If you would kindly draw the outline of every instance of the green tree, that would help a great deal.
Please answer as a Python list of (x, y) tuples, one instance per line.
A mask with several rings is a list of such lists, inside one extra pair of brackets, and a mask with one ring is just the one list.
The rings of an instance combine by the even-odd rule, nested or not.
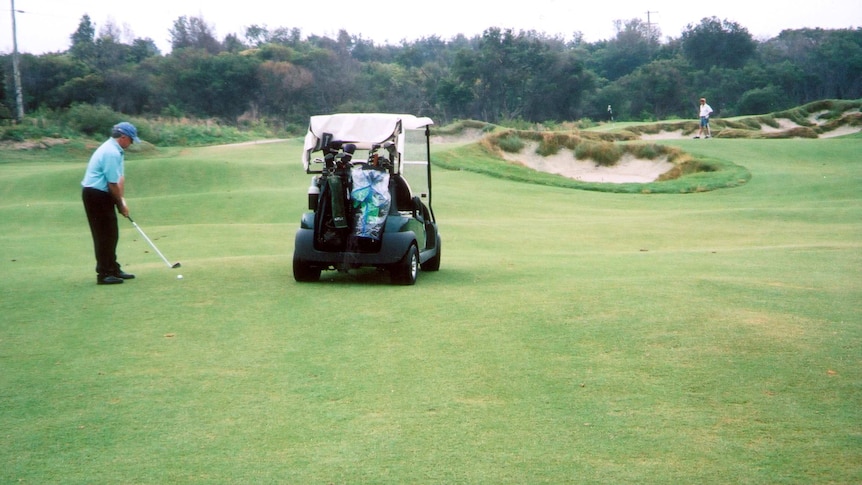
[(149, 38), (138, 38), (134, 39), (129, 52), (128, 60), (133, 63), (138, 64), (148, 58), (161, 56), (161, 53), (154, 41)]
[(428, 111), (428, 102), (423, 89), (423, 77), (421, 69), (407, 68), (399, 64), (391, 63), (370, 62), (364, 64), (356, 81), (357, 90), (360, 95), (359, 100), (365, 105), (365, 109), (376, 111), (403, 112), (420, 114)]
[(694, 26), (690, 23), (683, 32), (681, 39), (683, 52), (687, 60), (695, 67), (699, 69), (707, 69), (712, 66), (734, 68), (740, 68), (755, 54), (756, 44), (748, 30), (742, 27), (738, 23), (727, 20), (721, 21), (715, 17), (702, 19), (700, 24)]
[(576, 119), (584, 115), (582, 103), (585, 95), (597, 87), (597, 76), (585, 68), (576, 51), (570, 51), (551, 49), (540, 60), (542, 64), (537, 76), (533, 76), (527, 84), (524, 96), (525, 111), (524, 118), (531, 121), (543, 121), (547, 120), (562, 121)]
[(55, 109), (68, 107), (74, 100), (91, 100), (91, 96), (81, 93), (69, 93), (64, 86), (73, 79), (87, 75), (90, 71), (85, 64), (68, 55), (52, 53), (40, 56), (25, 54), (21, 55), (21, 77), (24, 95), (25, 112), (33, 112), (41, 108)]
[(606, 102), (598, 106), (613, 104), (616, 119), (662, 119), (674, 115), (687, 114), (691, 116), (690, 101), (694, 96), (686, 81), (686, 62), (678, 60), (659, 60), (640, 67), (632, 73), (622, 77), (603, 93)]
[(412, 42), (402, 42), (397, 55), (395, 61), (406, 67), (421, 67), (426, 64), (433, 62), (444, 63), (447, 61), (447, 46), (445, 42), (437, 36), (433, 36), (422, 38)]
[(470, 87), (464, 83), (456, 76), (449, 75), (444, 77), (438, 82), (436, 90), (433, 92), (435, 105), (439, 111), (446, 119), (469, 118), (469, 107), (474, 103), (474, 94)]
[(258, 66), (259, 94), (256, 103), (259, 112), (289, 118), (303, 118), (304, 111), (307, 107), (302, 101), (313, 82), (313, 74), (306, 69), (288, 62), (268, 60)]
[(243, 51), (248, 48), (239, 38), (236, 34), (230, 34), (225, 37), (223, 42), (224, 50), (228, 52), (234, 53), (238, 53)]
[(205, 21), (203, 17), (193, 17), (181, 16), (175, 20), (173, 26), (169, 31), (171, 38), (171, 42), (172, 50), (189, 49), (200, 49), (212, 54), (217, 54), (222, 50), (222, 46), (216, 38), (214, 34), (214, 29)]
[(821, 76), (823, 89), (822, 98), (835, 98), (854, 99), (862, 97), (862, 27), (854, 30), (846, 29), (831, 31), (824, 38), (823, 42), (815, 47), (813, 57), (821, 61), (821, 66), (817, 71)]
[(470, 111), (470, 116), (494, 122), (504, 119), (517, 119), (528, 114), (530, 102), (535, 100), (535, 95), (538, 85), (534, 80), (547, 74), (549, 64), (555, 63), (551, 53), (552, 41), (534, 32), (521, 32), (517, 34), (509, 29), (492, 28), (485, 31), (479, 40), (477, 49), (460, 49), (453, 60), (452, 71), (472, 93), (473, 105)]
[(164, 75), (168, 77), (167, 84), (173, 86), (173, 95), (177, 105), (181, 106), (191, 114), (204, 117), (218, 117), (232, 122), (251, 107), (251, 103), (258, 94), (259, 81), (257, 75), (257, 68), (260, 61), (251, 56), (227, 53), (211, 55), (202, 50), (185, 49), (173, 54), (165, 67)]
[(293, 47), (297, 47), (302, 43), (301, 38), (301, 30), (297, 28), (288, 28), (280, 27), (267, 32), (266, 43), (273, 43)]
[(119, 40), (111, 36), (101, 36), (96, 40), (95, 47), (95, 53), (92, 68), (97, 71), (103, 71), (115, 69), (124, 68), (131, 63), (131, 46), (120, 43)]
[(76, 59), (86, 62), (91, 62), (95, 56), (95, 39), (96, 29), (89, 16), (85, 14), (81, 19), (77, 30), (70, 36), (71, 44), (69, 54)]
[[(13, 112), (9, 105), (14, 105), (14, 101), (10, 103), (6, 100), (7, 89), (6, 84), (7, 80), (7, 76), (3, 75), (0, 75), (0, 124), (4, 124), (13, 118)], [(11, 56), (0, 56), (0, 64), (3, 68), (0, 72), (6, 73), (5, 65), (11, 65)]]
[(617, 26), (617, 33), (614, 39), (598, 43), (598, 48), (593, 50), (589, 65), (600, 75), (612, 81), (632, 72), (639, 67), (649, 62), (658, 48), (657, 35), (661, 32), (654, 26), (650, 26), (639, 19), (631, 19), (625, 23), (623, 28)]
[(94, 104), (102, 104), (102, 97), (105, 87), (105, 82), (102, 75), (95, 73), (89, 73), (85, 75), (68, 79), (58, 90), (60, 101), (57, 107), (68, 107), (75, 103)]
[(832, 98), (856, 99), (862, 96), (862, 28), (832, 30), (812, 29), (784, 30), (776, 37), (759, 44), (758, 51), (762, 66), (772, 74), (771, 82), (782, 90), (792, 104), (800, 104), (819, 99)]
[[(618, 119), (692, 117), (696, 98), (704, 95), (723, 116), (793, 106), (824, 98), (862, 98), (862, 29), (829, 30), (817, 29), (789, 30), (770, 40), (757, 42), (737, 23), (709, 18), (688, 27), (681, 37), (658, 44), (659, 31), (637, 19), (619, 23), (615, 38), (588, 45), (578, 33), (570, 43), (532, 31), (522, 32), (493, 28), (470, 38), (460, 35), (445, 41), (436, 36), (384, 46), (342, 30), (333, 38), (313, 35), (304, 40), (298, 28), (247, 27), (243, 40), (232, 34), (219, 43), (202, 17), (179, 17), (170, 31), (173, 51), (164, 57), (150, 39), (136, 39), (130, 44), (123, 42), (124, 32), (109, 21), (97, 36), (90, 18), (85, 15), (70, 38), (72, 43), (68, 53), (22, 57), (22, 75), (26, 110), (67, 108), (74, 103), (89, 103), (132, 114), (169, 112), (235, 120), (243, 113), (300, 122), (310, 114), (348, 109), (405, 111), (430, 115), (441, 123), (456, 118), (472, 118), (493, 122), (510, 119), (534, 122), (570, 120), (585, 116), (605, 120), (609, 103)], [(0, 56), (7, 78), (5, 104), (9, 107), (9, 56)]]
[(337, 51), (339, 47), (334, 40), (317, 37), (313, 37), (299, 49), (293, 62), (311, 72), (313, 77), (313, 83), (308, 93), (308, 97), (305, 101), (318, 112), (334, 112), (342, 105), (362, 91), (357, 88), (356, 81), (362, 64), (350, 56), (338, 55)]
[(743, 115), (764, 114), (780, 110), (782, 107), (782, 94), (779, 89), (775, 85), (770, 85), (764, 88), (758, 88), (752, 89), (744, 93), (737, 104), (736, 108), (737, 114)]

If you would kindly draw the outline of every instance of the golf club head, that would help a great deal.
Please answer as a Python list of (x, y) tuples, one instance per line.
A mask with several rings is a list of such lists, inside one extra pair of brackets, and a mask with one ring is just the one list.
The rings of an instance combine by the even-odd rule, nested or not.
[(179, 262), (177, 262), (170, 267), (173, 269), (175, 269), (181, 267), (181, 263)]

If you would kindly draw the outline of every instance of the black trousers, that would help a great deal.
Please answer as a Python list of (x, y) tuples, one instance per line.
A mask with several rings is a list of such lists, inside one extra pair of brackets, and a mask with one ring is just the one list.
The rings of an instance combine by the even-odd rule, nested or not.
[(110, 193), (96, 189), (85, 187), (82, 192), (82, 198), (93, 240), (96, 263), (96, 273), (101, 277), (119, 273), (121, 267), (117, 262), (116, 252), (119, 236), (118, 220), (114, 200)]

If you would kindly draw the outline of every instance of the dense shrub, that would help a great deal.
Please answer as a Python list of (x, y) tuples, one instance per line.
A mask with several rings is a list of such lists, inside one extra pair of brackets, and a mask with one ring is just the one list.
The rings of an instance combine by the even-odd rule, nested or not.
[(502, 137), (497, 140), (497, 145), (504, 151), (510, 153), (518, 153), (522, 151), (525, 145), (523, 141), (520, 137), (515, 134), (509, 134)]
[(622, 158), (622, 151), (619, 146), (613, 143), (605, 142), (598, 142), (584, 141), (575, 148), (575, 157), (580, 160), (589, 159), (593, 160), (597, 164), (603, 166), (611, 166), (617, 163)]
[(751, 89), (747, 91), (741, 96), (737, 106), (737, 110), (739, 114), (746, 115), (769, 113), (777, 110), (781, 105), (785, 94), (778, 88), (773, 85), (764, 87)]
[(86, 135), (91, 136), (99, 135), (110, 136), (111, 128), (117, 123), (124, 120), (124, 115), (118, 113), (106, 106), (100, 105), (76, 104), (69, 108), (64, 117), (66, 124), (71, 128)]
[(654, 144), (633, 144), (627, 146), (628, 152), (637, 158), (643, 159), (654, 160), (660, 156), (660, 150), (658, 146)]

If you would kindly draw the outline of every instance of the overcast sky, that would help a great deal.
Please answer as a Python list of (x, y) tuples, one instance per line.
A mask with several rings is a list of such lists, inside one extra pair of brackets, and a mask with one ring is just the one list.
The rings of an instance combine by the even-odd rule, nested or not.
[[(668, 0), (601, 0), (593, 1), (557, 0), (530, 0), (517, 2), (518, 7), (505, 7), (503, 2), (459, 0), (438, 0), (422, 2), (400, 2), (389, 0), (358, 0), (296, 1), (251, 0), (231, 1), (207, 0), (147, 0), (139, 2), (122, 2), (114, 0), (14, 0), (16, 13), (18, 51), (24, 53), (38, 54), (66, 51), (70, 45), (70, 35), (76, 30), (83, 15), (88, 13), (98, 32), (106, 23), (112, 23), (125, 32), (124, 43), (136, 38), (151, 38), (164, 54), (170, 51), (170, 28), (179, 16), (202, 17), (220, 40), (232, 32), (242, 39), (246, 27), (254, 24), (270, 28), (299, 28), (304, 38), (311, 34), (334, 37), (340, 29), (378, 44), (392, 44), (433, 36), (448, 40), (460, 33), (472, 38), (490, 27), (519, 30), (533, 30), (570, 40), (574, 32), (582, 32), (587, 43), (613, 38), (616, 32), (614, 21), (638, 18), (656, 25), (661, 30), (663, 38), (679, 36), (688, 24), (698, 24), (702, 18), (713, 17), (737, 22), (759, 40), (774, 37), (782, 30), (808, 27), (830, 29), (862, 27), (862, 0), (823, 0), (800, 2), (765, 0), (674, 1)], [(13, 49), (11, 0), (0, 0), (0, 53), (11, 53)]]

